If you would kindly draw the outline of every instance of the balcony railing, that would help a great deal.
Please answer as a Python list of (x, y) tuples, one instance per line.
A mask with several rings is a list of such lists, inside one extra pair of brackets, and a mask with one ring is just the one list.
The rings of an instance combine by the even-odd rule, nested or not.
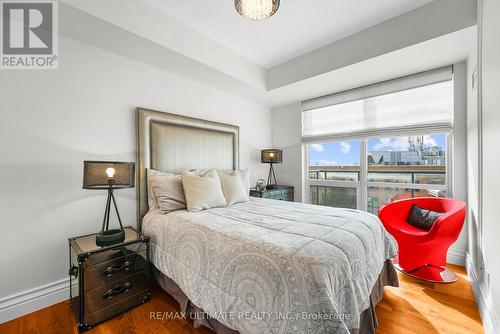
[[(370, 165), (368, 169), (367, 178), (367, 211), (376, 215), (380, 206), (388, 202), (409, 197), (434, 196), (446, 196), (446, 168), (442, 166), (374, 166)], [(360, 171), (358, 166), (341, 167), (333, 166), (322, 167), (318, 166), (311, 166), (309, 172), (309, 179), (314, 182), (310, 186), (310, 203), (315, 204), (356, 209), (358, 201), (358, 190), (360, 178)], [(321, 181), (331, 181), (324, 183)], [(351, 187), (349, 182), (353, 182)]]
[[(446, 184), (446, 171), (445, 167), (426, 169), (417, 167), (429, 167), (427, 166), (407, 166), (412, 168), (396, 169), (388, 166), (392, 168), (383, 168), (387, 166), (368, 166), (367, 182), (399, 183), (410, 184), (434, 184), (442, 185)], [(311, 168), (319, 168), (315, 166), (310, 168), (309, 173), (309, 180), (328, 180), (333, 181), (356, 182), (360, 181), (360, 171), (352, 168), (346, 169), (313, 169)]]

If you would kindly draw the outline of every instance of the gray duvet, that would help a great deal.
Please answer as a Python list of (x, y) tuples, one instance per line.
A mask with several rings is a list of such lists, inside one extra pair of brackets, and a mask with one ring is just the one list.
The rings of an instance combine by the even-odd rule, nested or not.
[(396, 257), (397, 245), (376, 216), (360, 211), (262, 199), (252, 198), (250, 202), (193, 213), (182, 211), (161, 215), (158, 210), (152, 210), (144, 218), (142, 228), (144, 233), (151, 237), (151, 261), (162, 272), (176, 282), (192, 303), (223, 324), (243, 334), (282, 333), (346, 333), (359, 327), (359, 315), (370, 306), (370, 293), (381, 271), (386, 259)]

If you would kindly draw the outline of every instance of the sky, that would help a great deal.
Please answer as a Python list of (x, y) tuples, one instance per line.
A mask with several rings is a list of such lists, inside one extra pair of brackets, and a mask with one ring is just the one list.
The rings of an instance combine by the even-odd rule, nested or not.
[[(359, 165), (360, 155), (360, 141), (343, 141), (339, 142), (316, 144), (309, 144), (309, 158), (311, 166), (346, 166)], [(408, 137), (389, 137), (378, 139), (370, 139), (368, 142), (368, 151), (408, 151)], [(446, 135), (441, 134), (429, 135), (424, 136), (424, 146), (439, 146), (444, 149), (446, 144)]]

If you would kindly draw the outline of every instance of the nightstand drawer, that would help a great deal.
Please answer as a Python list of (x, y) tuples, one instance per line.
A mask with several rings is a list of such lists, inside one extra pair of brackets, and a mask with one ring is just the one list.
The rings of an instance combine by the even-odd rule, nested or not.
[[(84, 290), (88, 291), (100, 286), (108, 284), (117, 280), (125, 278), (146, 270), (145, 252), (146, 246), (144, 245), (143, 250), (137, 253), (133, 252), (129, 252), (127, 255), (113, 259), (109, 261), (101, 262), (95, 265), (86, 268), (84, 278)], [(144, 257), (140, 255), (144, 253)]]
[(254, 197), (258, 197), (262, 198), (263, 196), (262, 197), (263, 192), (262, 191), (254, 190), (256, 189), (251, 189), (250, 192), (250, 196)]
[(275, 188), (259, 190), (255, 189), (255, 188), (250, 190), (250, 196), (254, 197), (258, 197), (276, 200), (293, 201), (294, 189), (292, 186), (278, 186)]
[(145, 243), (134, 243), (125, 246), (121, 246), (108, 249), (101, 252), (92, 253), (86, 260), (84, 263), (85, 268), (98, 265), (98, 264), (109, 261), (113, 259), (116, 259), (136, 253), (144, 254), (146, 247)]
[(287, 198), (286, 193), (288, 191), (284, 190), (271, 190), (273, 191), (268, 191), (264, 193), (263, 197), (266, 198), (278, 200), (284, 200)]
[(119, 281), (106, 285), (87, 292), (85, 298), (85, 313), (84, 322), (89, 324), (98, 322), (98, 321), (120, 313), (128, 309), (133, 305), (139, 304), (143, 302), (148, 290), (147, 279), (146, 273), (140, 273)]
[[(141, 304), (145, 301), (145, 293), (135, 293), (137, 294), (131, 295), (127, 298), (104, 309), (95, 312), (84, 317), (86, 324), (97, 324), (103, 321), (101, 319), (108, 319)], [(87, 329), (89, 329), (93, 326), (91, 326)]]

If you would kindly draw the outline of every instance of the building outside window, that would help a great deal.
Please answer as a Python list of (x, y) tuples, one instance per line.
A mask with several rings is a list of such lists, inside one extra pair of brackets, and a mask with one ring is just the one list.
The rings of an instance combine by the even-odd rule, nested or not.
[(448, 191), (447, 185), (448, 181), (446, 169), (446, 134), (433, 134), (431, 135), (400, 137), (390, 137), (368, 140), (367, 145), (368, 152), (367, 159), (368, 166), (367, 181), (367, 211), (376, 215), (380, 206), (391, 201), (413, 197), (436, 196), (445, 197)]

